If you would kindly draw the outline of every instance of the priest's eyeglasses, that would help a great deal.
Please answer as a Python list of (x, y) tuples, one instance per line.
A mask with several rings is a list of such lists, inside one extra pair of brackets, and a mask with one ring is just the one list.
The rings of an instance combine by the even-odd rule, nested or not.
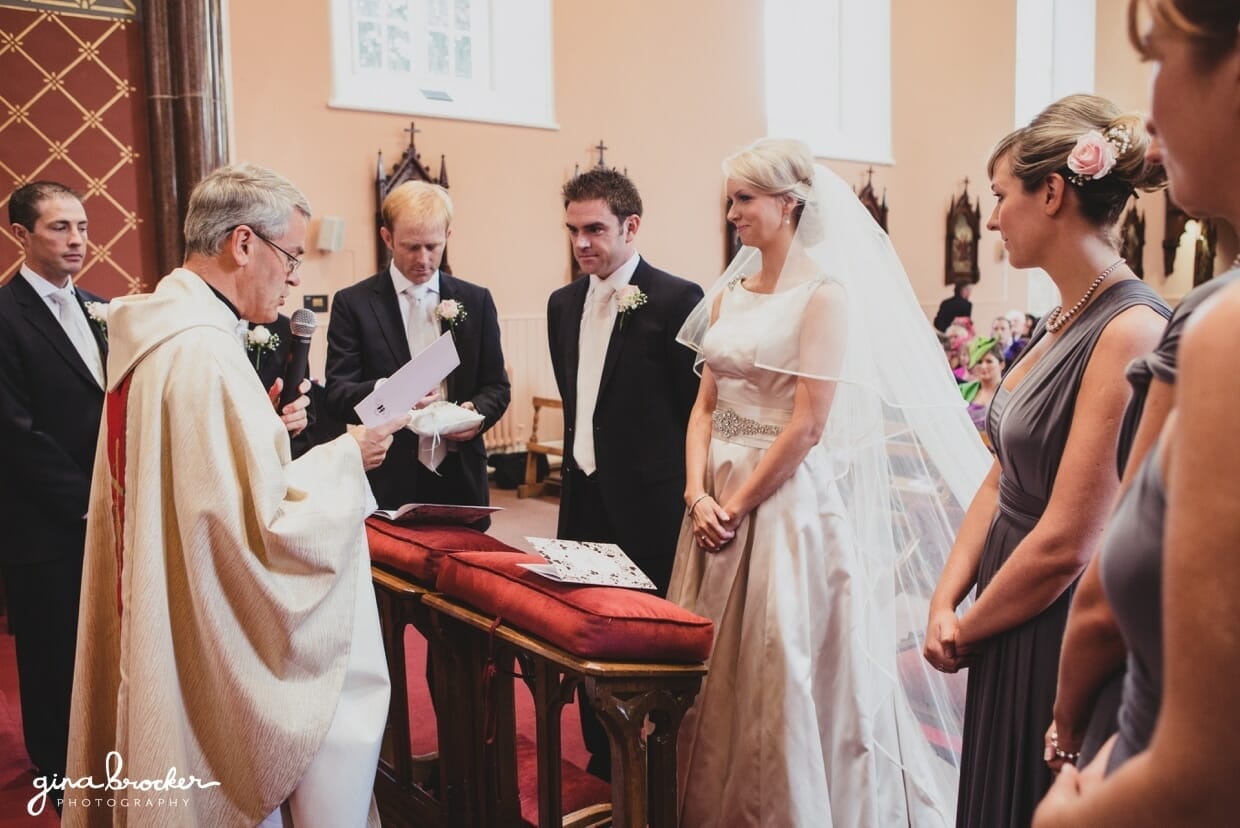
[(248, 225), (236, 225), (229, 228), (226, 232), (230, 234), (239, 227), (244, 226), (248, 227), (255, 236), (285, 257), (285, 263), (286, 275), (292, 275), (300, 266), (303, 260), (295, 256), (258, 232)]
[(295, 256), (282, 248), (273, 241), (260, 234), (254, 230), (254, 235), (285, 257), (286, 261), (286, 274), (290, 275), (297, 270), (302, 263), (302, 259)]

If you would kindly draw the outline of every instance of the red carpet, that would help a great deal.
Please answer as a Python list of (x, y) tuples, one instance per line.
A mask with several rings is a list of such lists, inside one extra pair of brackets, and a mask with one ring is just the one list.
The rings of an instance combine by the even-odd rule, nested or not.
[[(610, 786), (583, 771), (589, 757), (582, 740), (577, 702), (572, 704), (564, 707), (561, 720), (563, 769), (562, 774), (562, 807), (565, 814), (595, 803), (610, 802)], [(537, 825), (538, 800), (536, 758), (536, 722), (532, 696), (522, 681), (515, 682), (515, 700), (517, 724), (518, 779), (522, 816), (529, 825)], [(434, 752), (437, 748), (435, 722), (432, 716), (418, 716), (415, 711), (430, 710), (430, 701), (425, 679), (425, 639), (411, 627), (406, 630), (405, 641), (406, 662), (409, 666), (410, 741), (414, 755)]]
[[(28, 816), (26, 804), (34, 793), (33, 776), (23, 743), (14, 642), (12, 636), (0, 632), (0, 828), (55, 828), (60, 822), (50, 807), (37, 818)], [(608, 801), (608, 789), (604, 784), (574, 770), (585, 767), (588, 755), (582, 742), (577, 708), (575, 703), (564, 708), (561, 726), (564, 760), (575, 767), (566, 768), (564, 786), (566, 811), (588, 802)], [(536, 773), (534, 767), (535, 720), (532, 697), (519, 680), (516, 687), (519, 749), (519, 774), (521, 783), (523, 814), (528, 820), (537, 814)], [(406, 634), (406, 657), (410, 667), (409, 701), (411, 710), (430, 710), (429, 697), (424, 679), (425, 641), (411, 627)], [(411, 739), (415, 753), (428, 753), (437, 749), (434, 717), (415, 717), (411, 728)], [(0, 631), (4, 629), (4, 618), (0, 615)]]
[(6, 633), (7, 619), (0, 614), (0, 828), (53, 828), (60, 825), (56, 813), (49, 805), (39, 817), (30, 817), (27, 811), (27, 803), (35, 793), (30, 763), (24, 745), (22, 730), (14, 638)]

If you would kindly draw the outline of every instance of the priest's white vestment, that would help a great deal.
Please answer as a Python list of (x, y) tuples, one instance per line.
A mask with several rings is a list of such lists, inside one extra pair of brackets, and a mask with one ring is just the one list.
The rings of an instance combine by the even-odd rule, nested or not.
[[(364, 519), (372, 501), (357, 442), (346, 435), (291, 461), (288, 436), (243, 349), (234, 315), (198, 275), (181, 267), (163, 279), (153, 293), (113, 300), (109, 317), (109, 408), (105, 412), (92, 484), (73, 699), (64, 822), (68, 825), (255, 826), (288, 799), (299, 826), (377, 823), (371, 792), (390, 691), (369, 571)], [(84, 777), (105, 781), (110, 751), (128, 780), (199, 780), (186, 789), (101, 791), (80, 787)], [(99, 797), (117, 803), (112, 808), (93, 804)], [(176, 807), (151, 802), (176, 798)]]

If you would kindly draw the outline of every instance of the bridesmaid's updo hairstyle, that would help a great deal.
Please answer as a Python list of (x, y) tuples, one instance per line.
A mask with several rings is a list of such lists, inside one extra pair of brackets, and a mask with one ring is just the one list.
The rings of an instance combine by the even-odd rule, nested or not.
[(1130, 0), (1128, 12), (1129, 38), (1136, 50), (1147, 59), (1157, 58), (1142, 32), (1144, 27), (1140, 20), (1142, 8), (1164, 28), (1188, 39), (1193, 47), (1192, 56), (1197, 69), (1204, 72), (1212, 68), (1235, 47), (1240, 36), (1240, 4), (1233, 0)]
[(798, 224), (806, 202), (811, 197), (814, 159), (809, 146), (799, 140), (778, 138), (763, 138), (725, 159), (722, 165), (723, 173), (727, 178), (739, 181), (765, 195), (789, 196), (797, 202), (792, 215), (793, 224)]
[[(1066, 97), (1050, 105), (1035, 117), (1030, 124), (1007, 135), (993, 150), (988, 163), (988, 173), (993, 178), (998, 162), (1005, 157), (1009, 159), (1013, 175), (1021, 181), (1026, 191), (1032, 191), (1053, 174), (1059, 173), (1073, 190), (1085, 218), (1099, 227), (1110, 228), (1115, 225), (1134, 190), (1155, 191), (1165, 184), (1165, 174), (1161, 166), (1147, 164), (1145, 157), (1150, 141), (1143, 116), (1132, 113), (1124, 113), (1111, 101), (1097, 96), (1080, 94)], [(1102, 155), (1114, 160), (1109, 166), (1097, 161)], [(1085, 166), (1080, 163), (1081, 158), (1087, 159)]]

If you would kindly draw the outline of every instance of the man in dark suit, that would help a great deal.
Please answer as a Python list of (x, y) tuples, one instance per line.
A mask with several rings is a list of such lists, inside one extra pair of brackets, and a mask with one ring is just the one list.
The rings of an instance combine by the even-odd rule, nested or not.
[(959, 317), (971, 318), (972, 305), (970, 298), (973, 285), (969, 280), (960, 280), (955, 283), (952, 296), (945, 299), (941, 302), (933, 323), (937, 331), (944, 332), (952, 324), (953, 320)]
[[(558, 532), (560, 539), (617, 543), (665, 594), (668, 587), (684, 505), (686, 424), (698, 389), (693, 352), (675, 341), (682, 323), (704, 294), (698, 285), (656, 269), (638, 255), (635, 243), (643, 207), (634, 183), (615, 170), (593, 169), (570, 180), (563, 189), (567, 225), (577, 263), (587, 275), (553, 292), (548, 301), (548, 333), (553, 368), (563, 405), (565, 427), (563, 481)], [(588, 770), (607, 779), (610, 774), (610, 754), (605, 733), (584, 702), (581, 707), (585, 742), (592, 754)]]
[(24, 734), (28, 753), (41, 775), (64, 774), (87, 509), (104, 393), (106, 357), (105, 327), (86, 305), (103, 299), (73, 286), (73, 277), (81, 271), (86, 253), (87, 217), (79, 198), (64, 185), (40, 180), (17, 189), (8, 202), (11, 231), (24, 250), (24, 264), (0, 289), (0, 523), (4, 533), (0, 553), (11, 627), (15, 636)]
[[(352, 407), (445, 331), (451, 331), (461, 362), (436, 392), (429, 393), (418, 406), (443, 398), (484, 415), (484, 421), (472, 430), (444, 435), (448, 451), (434, 471), (419, 461), (419, 436), (405, 429), (398, 433), (384, 463), (368, 475), (379, 506), (392, 509), (409, 502), (488, 505), (489, 498), (483, 433), (498, 421), (510, 402), (510, 386), (504, 365), (496, 307), (488, 290), (439, 270), (446, 243), (451, 234), (452, 204), (444, 188), (423, 182), (406, 182), (392, 191), (383, 202), (381, 235), (393, 258), (389, 268), (335, 294), (329, 327), (326, 369), (326, 405), (329, 414), (348, 423), (359, 421)], [(489, 518), (474, 525), (486, 529)]]
[[(308, 366), (300, 388), (302, 396), (287, 404), (281, 414), (290, 435), (291, 455), (295, 460), (317, 444), (328, 442), (346, 432), (344, 424), (324, 412), (325, 389), (322, 384), (311, 379)], [(274, 321), (264, 324), (250, 323), (246, 336), (247, 355), (254, 365), (260, 380), (273, 399), (277, 401), (283, 386), (283, 379), (293, 340), (289, 317), (279, 313)]]

